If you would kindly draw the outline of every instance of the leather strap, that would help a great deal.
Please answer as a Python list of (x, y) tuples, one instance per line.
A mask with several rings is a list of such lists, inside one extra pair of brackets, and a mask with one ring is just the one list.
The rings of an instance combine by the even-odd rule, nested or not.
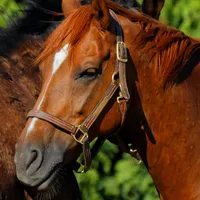
[(27, 119), (30, 118), (36, 117), (37, 118), (45, 121), (51, 123), (51, 124), (64, 130), (64, 131), (68, 131), (70, 133), (75, 133), (76, 129), (77, 128), (73, 125), (52, 115), (48, 113), (44, 112), (40, 110), (31, 110), (27, 115)]
[(129, 92), (126, 77), (126, 63), (128, 62), (128, 58), (127, 49), (125, 44), (123, 40), (123, 32), (118, 18), (116, 14), (111, 10), (110, 11), (111, 16), (115, 19), (116, 27), (116, 31), (117, 35), (116, 39), (117, 39), (116, 51), (117, 57), (117, 63), (116, 63), (119, 73), (120, 90), (120, 94), (116, 101), (118, 101), (120, 110), (122, 115), (121, 126), (123, 126), (125, 120), (126, 114), (128, 108), (128, 104), (130, 99), (130, 95)]
[(97, 105), (92, 112), (86, 119), (83, 123), (83, 124), (87, 129), (88, 131), (90, 127), (91, 127), (98, 117), (102, 112), (105, 107), (111, 99), (117, 90), (118, 90), (119, 87), (120, 86), (115, 83), (111, 83), (104, 96), (103, 97)]

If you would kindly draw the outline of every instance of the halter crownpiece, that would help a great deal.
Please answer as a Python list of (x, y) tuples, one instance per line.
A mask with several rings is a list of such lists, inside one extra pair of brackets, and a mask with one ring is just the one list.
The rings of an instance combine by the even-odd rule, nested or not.
[(74, 139), (78, 143), (82, 145), (83, 150), (84, 160), (79, 166), (83, 164), (85, 166), (81, 172), (85, 172), (89, 170), (91, 163), (93, 157), (95, 156), (106, 139), (105, 137), (98, 137), (97, 141), (94, 145), (90, 151), (89, 144), (89, 137), (88, 133), (91, 127), (102, 112), (105, 107), (118, 91), (119, 95), (117, 101), (119, 105), (122, 116), (121, 125), (122, 126), (124, 121), (130, 96), (127, 85), (126, 78), (126, 63), (128, 60), (126, 45), (123, 41), (123, 36), (122, 29), (116, 14), (110, 10), (110, 13), (114, 20), (116, 25), (116, 38), (117, 42), (116, 47), (116, 54), (117, 56), (115, 70), (113, 74), (111, 83), (103, 97), (90, 114), (81, 125), (76, 126), (58, 118), (50, 114), (40, 110), (32, 110), (28, 113), (27, 118), (37, 118), (48, 122), (64, 132), (70, 134)]

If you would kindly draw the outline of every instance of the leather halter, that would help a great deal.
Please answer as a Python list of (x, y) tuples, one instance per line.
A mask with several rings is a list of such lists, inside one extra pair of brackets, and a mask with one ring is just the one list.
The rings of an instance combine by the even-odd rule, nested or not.
[[(122, 29), (116, 14), (110, 10), (110, 13), (115, 22), (116, 32), (116, 42), (117, 40), (116, 48), (116, 52), (117, 56), (115, 70), (112, 76), (111, 82), (107, 90), (102, 98), (96, 106), (88, 117), (84, 120), (82, 124), (76, 126), (58, 118), (50, 114), (40, 110), (32, 110), (28, 113), (27, 118), (37, 118), (48, 122), (53, 125), (57, 128), (71, 135), (77, 143), (81, 144), (83, 148), (84, 162), (84, 169), (80, 172), (85, 172), (89, 170), (91, 164), (92, 158), (96, 155), (106, 138), (104, 137), (99, 137), (96, 143), (92, 149), (94, 151), (90, 151), (89, 142), (89, 137), (88, 133), (91, 127), (102, 112), (105, 107), (118, 91), (119, 95), (117, 101), (119, 105), (122, 116), (121, 125), (123, 124), (127, 109), (127, 105), (130, 97), (127, 85), (126, 76), (126, 62), (128, 61), (126, 45), (123, 41), (123, 36)], [(91, 152), (95, 154), (95, 155), (91, 155)]]

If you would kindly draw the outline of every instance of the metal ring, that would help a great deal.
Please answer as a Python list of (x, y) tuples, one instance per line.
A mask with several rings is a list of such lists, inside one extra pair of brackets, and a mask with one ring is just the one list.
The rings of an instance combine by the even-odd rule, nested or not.
[(115, 83), (116, 83), (119, 75), (119, 72), (117, 71), (115, 71), (112, 76), (112, 82)]

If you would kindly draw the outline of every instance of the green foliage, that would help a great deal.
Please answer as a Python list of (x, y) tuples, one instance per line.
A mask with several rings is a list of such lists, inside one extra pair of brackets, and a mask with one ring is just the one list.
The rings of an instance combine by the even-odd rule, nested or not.
[(200, 16), (200, 1), (198, 0), (194, 0), (190, 1), (186, 0), (166, 0), (164, 8), (161, 15), (161, 20), (165, 23), (173, 26), (192, 36), (196, 37), (200, 37), (200, 22), (199, 24)]
[(22, 9), (19, 7), (23, 5), (17, 4), (12, 0), (0, 0), (0, 27), (5, 26), (8, 24), (9, 18), (10, 17), (16, 18), (16, 16), (19, 16), (20, 12), (18, 12)]
[(106, 142), (94, 161), (93, 161), (91, 170), (85, 174), (76, 174), (82, 193), (83, 199), (94, 200), (131, 200), (154, 200), (158, 199), (157, 193), (151, 178), (147, 172), (146, 168), (142, 164), (138, 166), (136, 160), (131, 157), (127, 154), (122, 154), (115, 145), (108, 142)]

